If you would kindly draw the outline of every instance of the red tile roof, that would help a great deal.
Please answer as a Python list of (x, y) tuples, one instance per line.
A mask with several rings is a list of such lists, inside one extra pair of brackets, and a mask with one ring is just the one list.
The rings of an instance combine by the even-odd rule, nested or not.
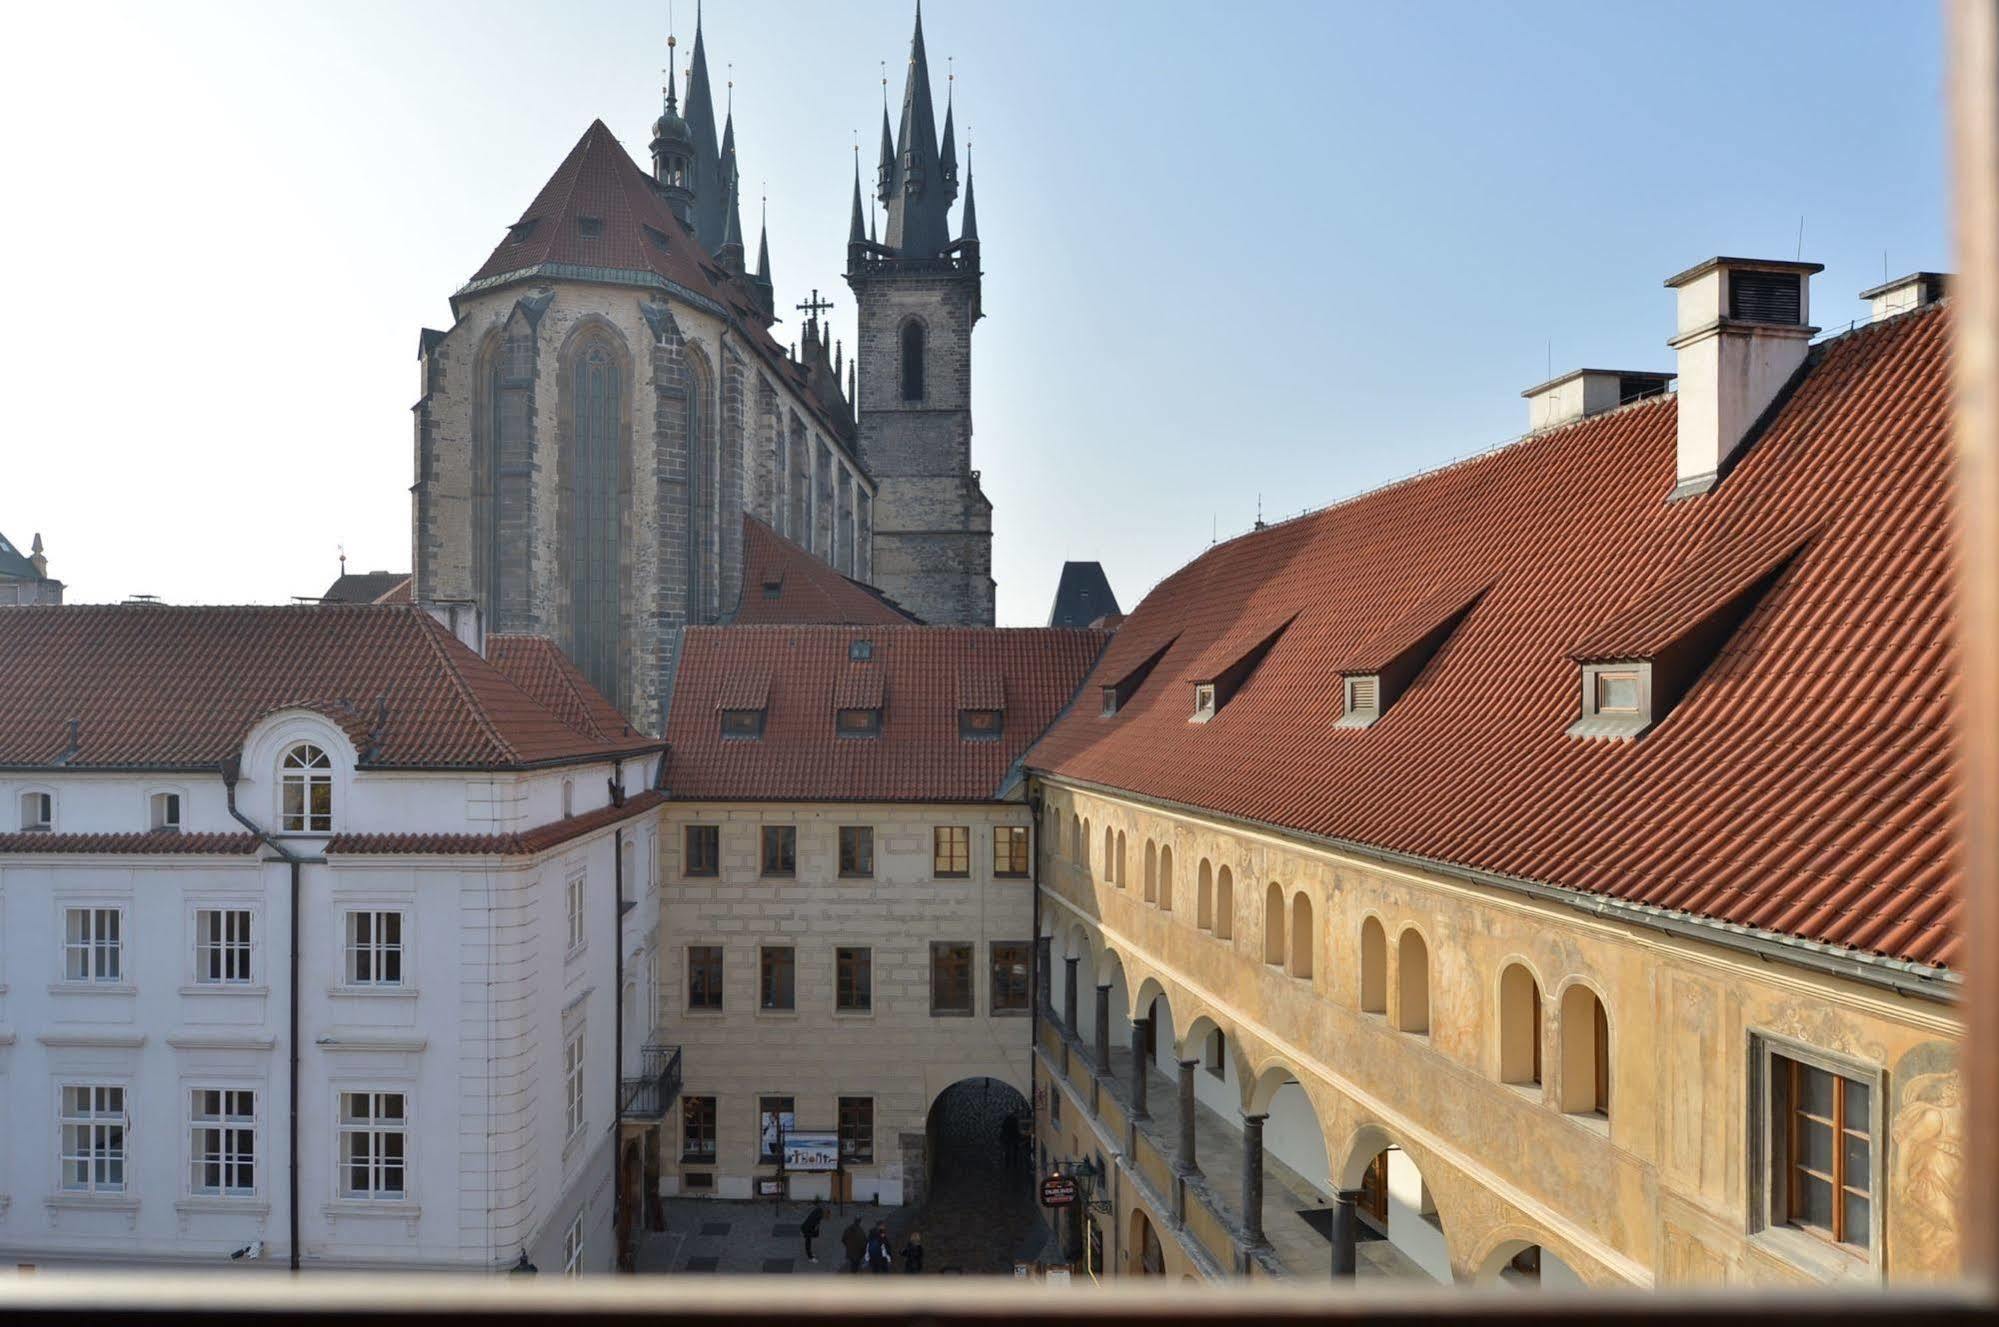
[(629, 796), (622, 806), (608, 806), (526, 831), (497, 834), (409, 833), (345, 834), (331, 837), (325, 848), (329, 855), (481, 855), (532, 856), (635, 817), (666, 803), (664, 794), (649, 790)]
[[(1708, 495), (1673, 503), (1677, 400), (1670, 396), (1625, 407), (1213, 548), (1161, 583), (1126, 620), (1095, 673), (1112, 681), (1173, 638), (1167, 657), (1114, 717), (1078, 705), (1028, 755), (1035, 769), (1270, 825), (1923, 964), (1956, 962), (1960, 869), (1954, 801), (1953, 466), (1947, 393), (1947, 311), (1933, 307), (1820, 344), (1808, 372), (1730, 474)], [(1637, 741), (1586, 740), (1564, 734), (1579, 712), (1578, 647), (1645, 649), (1730, 589), (1781, 565), (1782, 571), (1665, 720)], [(1340, 670), (1440, 585), (1491, 585), (1411, 685), (1371, 728), (1340, 729)], [(1189, 724), (1195, 665), (1295, 614), (1297, 619), (1211, 723)]]
[[(338, 723), (355, 743), (364, 767), (508, 769), (654, 752), (660, 744), (641, 737), (588, 737), (551, 712), (418, 608), (392, 605), (220, 607), (122, 606), (0, 607), (0, 767), (214, 769), (239, 750), (250, 727), (265, 715), (286, 708), (312, 708)], [(69, 752), (71, 720), (76, 721), (76, 750)]]
[(0, 833), (0, 854), (246, 855), (256, 851), (259, 840), (250, 833), (184, 833), (165, 831), (122, 833), (63, 833), (29, 832)]
[(852, 624), (906, 625), (919, 621), (873, 587), (844, 575), (755, 516), (743, 515), (743, 570), (741, 596), (731, 622), (743, 625)]
[(490, 664), (537, 703), (589, 741), (616, 742), (637, 737), (637, 731), (581, 673), (554, 642), (546, 637), (521, 634), (492, 634), (486, 638), (486, 658)]
[[(1002, 790), (1017, 757), (1067, 703), (1103, 648), (1106, 634), (1088, 630), (902, 626), (696, 627), (686, 632), (666, 734), (672, 747), (666, 782), (675, 799), (826, 801), (986, 801)], [(959, 678), (970, 667), (1002, 677), (1007, 706), (1000, 741), (966, 741), (959, 736)], [(767, 674), (770, 697), (761, 739), (721, 739), (717, 714), (718, 700), (741, 674)], [(834, 728), (835, 693), (879, 696), (883, 711), (881, 736), (874, 738), (838, 738)], [(849, 644), (859, 638), (872, 643), (871, 662), (849, 662)]]

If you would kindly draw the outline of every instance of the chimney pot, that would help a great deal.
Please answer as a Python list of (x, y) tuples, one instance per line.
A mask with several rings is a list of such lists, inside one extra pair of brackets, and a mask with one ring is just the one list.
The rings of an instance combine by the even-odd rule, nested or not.
[(1574, 370), (1521, 392), (1528, 403), (1530, 432), (1539, 432), (1666, 392), (1674, 374), (1664, 372), (1612, 370), (1586, 368)]

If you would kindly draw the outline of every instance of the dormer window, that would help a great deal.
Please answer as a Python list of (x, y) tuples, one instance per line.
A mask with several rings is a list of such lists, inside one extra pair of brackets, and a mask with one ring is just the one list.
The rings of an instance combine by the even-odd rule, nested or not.
[(1115, 714), (1119, 707), (1119, 698), (1118, 687), (1106, 686), (1101, 689), (1102, 705), (1100, 713), (1104, 716), (1110, 716)]
[(1596, 671), (1594, 678), (1595, 710), (1600, 715), (1615, 715), (1634, 716), (1641, 713), (1641, 676), (1638, 668), (1615, 667)]
[(20, 829), (24, 832), (47, 832), (53, 829), (53, 794), (46, 792), (36, 791), (22, 794), (20, 800)]
[(873, 656), (873, 646), (871, 640), (860, 638), (849, 642), (848, 659), (855, 662), (863, 662), (871, 660)]
[(781, 598), (783, 583), (781, 579), (772, 579), (762, 582), (762, 592), (764, 600), (776, 600)]
[(1194, 709), (1192, 721), (1203, 722), (1213, 717), (1216, 711), (1216, 689), (1213, 683), (1201, 683), (1194, 687)]
[(604, 224), (602, 218), (587, 216), (579, 216), (576, 223), (579, 236), (586, 238), (597, 238), (603, 236)]
[(526, 241), (532, 236), (538, 224), (538, 219), (531, 218), (519, 221), (509, 227), (510, 242), (518, 244)]
[(181, 795), (177, 792), (162, 791), (151, 794), (149, 801), (150, 827), (153, 831), (176, 832), (181, 828)]
[(1129, 703), (1159, 661), (1175, 641), (1176, 637), (1166, 640), (1115, 682), (1102, 688), (1102, 716), (1112, 716)]
[(662, 251), (667, 251), (669, 247), (668, 235), (663, 231), (650, 225), (642, 225), (642, 229), (647, 239)]
[(720, 711), (720, 736), (726, 740), (759, 740), (763, 732), (765, 711), (761, 709), (744, 708), (740, 709), (724, 709)]
[(843, 738), (875, 738), (880, 735), (882, 714), (880, 708), (843, 708), (836, 711), (836, 734)]
[(1581, 668), (1581, 718), (1569, 730), (1570, 735), (1585, 737), (1637, 737), (1652, 725), (1652, 665), (1650, 661), (1619, 661), (1608, 663), (1584, 664)]
[(1411, 600), (1402, 613), (1338, 661), (1343, 680), (1342, 713), (1334, 727), (1341, 729), (1368, 729), (1378, 722), (1422, 676), (1481, 600), (1489, 586), (1472, 580), (1455, 580)]
[(1344, 679), (1343, 716), (1340, 721), (1341, 727), (1363, 727), (1371, 725), (1380, 717), (1380, 674), (1347, 675)]
[(1275, 623), (1268, 620), (1230, 632), (1207, 647), (1184, 675), (1194, 686), (1194, 707), (1189, 722), (1206, 723), (1216, 716), (1244, 686), (1296, 617), (1296, 613)]
[(999, 740), (1003, 727), (1003, 711), (996, 709), (962, 709), (959, 714), (960, 737), (965, 740), (995, 742)]
[(327, 833), (332, 831), (332, 764), (327, 754), (314, 744), (301, 743), (289, 749), (283, 757), (281, 772), (281, 827), (286, 833)]

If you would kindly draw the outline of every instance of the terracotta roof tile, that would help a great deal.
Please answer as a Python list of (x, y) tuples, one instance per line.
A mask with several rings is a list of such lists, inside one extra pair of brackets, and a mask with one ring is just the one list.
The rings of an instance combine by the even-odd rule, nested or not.
[(586, 679), (554, 642), (546, 637), (521, 634), (495, 634), (486, 638), (486, 660), (532, 699), (585, 738), (594, 741), (620, 741), (636, 737), (636, 730), (594, 686)]
[(335, 855), (483, 855), (532, 856), (640, 815), (665, 803), (666, 797), (653, 789), (629, 796), (621, 807), (612, 805), (525, 831), (500, 834), (402, 833), (335, 835), (327, 841), (326, 852)]
[[(1939, 306), (1874, 325), (1816, 346), (1808, 372), (1725, 480), (1706, 496), (1673, 503), (1677, 398), (1634, 404), (1213, 548), (1163, 581), (1125, 621), (1095, 673), (1113, 680), (1171, 639), (1163, 664), (1112, 718), (1076, 706), (1028, 756), (1050, 773), (1258, 822), (1925, 964), (1954, 964), (1961, 863), (1956, 843), (1953, 462), (1947, 380), (1948, 309)], [(1637, 741), (1578, 740), (1564, 731), (1579, 716), (1578, 641), (1642, 647), (1711, 600), (1716, 587), (1781, 557), (1804, 529), (1814, 532), (1663, 721)], [(1340, 669), (1439, 586), (1465, 577), (1492, 586), (1419, 676), (1370, 729), (1339, 730)], [(1297, 616), (1243, 689), (1207, 724), (1188, 724), (1195, 661), (1294, 612)]]
[(122, 833), (60, 833), (30, 832), (0, 833), (0, 854), (241, 855), (255, 852), (259, 841), (250, 833), (185, 833), (166, 831)]
[(755, 517), (745, 514), (743, 521), (743, 566), (741, 597), (731, 622), (742, 625), (848, 624), (908, 625), (918, 621), (873, 587), (845, 575)]

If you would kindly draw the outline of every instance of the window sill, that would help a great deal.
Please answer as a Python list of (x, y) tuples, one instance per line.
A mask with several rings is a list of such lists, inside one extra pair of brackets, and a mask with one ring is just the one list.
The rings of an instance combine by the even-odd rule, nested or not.
[(407, 1220), (413, 1220), (421, 1216), (422, 1208), (406, 1198), (372, 1200), (359, 1198), (344, 1198), (321, 1205), (322, 1215), (329, 1217), (383, 1217)]
[(868, 882), (876, 879), (872, 872), (864, 874), (843, 871), (838, 873), (837, 879), (844, 881)]
[(66, 995), (128, 996), (137, 995), (136, 984), (122, 983), (68, 982), (51, 982), (48, 987), (49, 994), (57, 996)]
[(259, 984), (218, 982), (214, 983), (193, 983), (182, 985), (178, 991), (184, 996), (268, 996), (270, 992), (268, 985)]
[(564, 959), (565, 964), (573, 963), (587, 952), (589, 946), (587, 941), (568, 949), (565, 954)]
[(712, 1167), (718, 1164), (714, 1156), (683, 1155), (680, 1158), (679, 1164), (683, 1167)]
[(798, 1012), (795, 1008), (759, 1008), (756, 1012), (757, 1018), (778, 1021), (795, 1020), (798, 1016)]
[(690, 1007), (684, 1010), (686, 1016), (699, 1019), (717, 1019), (726, 1015), (728, 1011), (723, 1008), (701, 1008)]
[(933, 1008), (930, 1012), (930, 1016), (934, 1018), (971, 1018), (975, 1016), (975, 1010), (969, 1009), (937, 1009)]
[(1838, 1246), (1789, 1226), (1768, 1226), (1751, 1233), (1750, 1243), (1769, 1255), (1825, 1284), (1878, 1285), (1883, 1280), (1880, 1268), (1869, 1256)]
[(199, 1195), (178, 1199), (174, 1205), (177, 1212), (192, 1214), (243, 1215), (268, 1217), (271, 1204), (248, 1195), (235, 1197), (215, 1195)]
[(45, 1206), (49, 1209), (136, 1212), (140, 1207), (140, 1200), (135, 1196), (123, 1193), (101, 1194), (60, 1192), (47, 1196), (44, 1200)]
[(1567, 1119), (1586, 1130), (1608, 1140), (1609, 1134), (1609, 1122), (1607, 1117), (1592, 1113), (1578, 1112), (1562, 1112)]
[(1018, 1008), (995, 1008), (990, 1011), (990, 1016), (997, 1018), (1019, 1018), (1028, 1017), (1032, 1011), (1030, 1007), (1023, 1006)]
[(864, 1009), (834, 1009), (833, 1014), (836, 1020), (869, 1020), (875, 1018), (875, 1011), (871, 1008)]
[(374, 999), (416, 998), (420, 991), (414, 985), (332, 985), (327, 990), (327, 996)]

